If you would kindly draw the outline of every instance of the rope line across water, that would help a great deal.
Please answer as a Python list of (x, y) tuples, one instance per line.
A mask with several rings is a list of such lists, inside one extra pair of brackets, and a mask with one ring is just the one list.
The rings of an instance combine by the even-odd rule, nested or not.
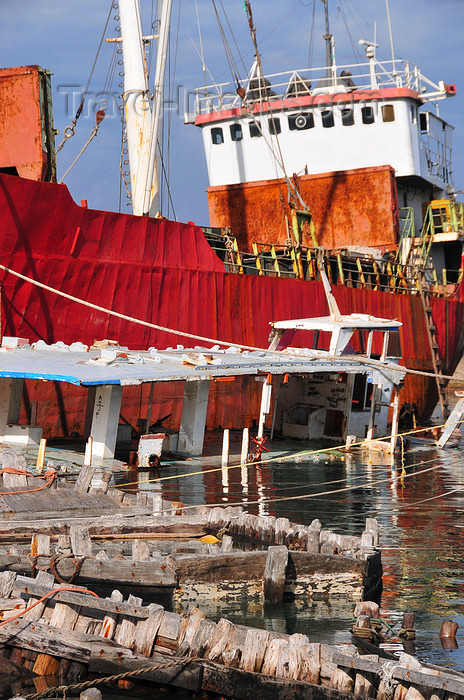
[(195, 657), (189, 658), (181, 658), (173, 659), (168, 661), (151, 664), (143, 668), (114, 675), (83, 682), (67, 685), (63, 685), (50, 688), (38, 693), (24, 695), (25, 700), (40, 700), (44, 698), (50, 697), (59, 692), (75, 691), (80, 692), (86, 689), (100, 685), (112, 683), (121, 680), (139, 677), (150, 671), (164, 669), (179, 666), (186, 666), (194, 662), (203, 661), (203, 659)]

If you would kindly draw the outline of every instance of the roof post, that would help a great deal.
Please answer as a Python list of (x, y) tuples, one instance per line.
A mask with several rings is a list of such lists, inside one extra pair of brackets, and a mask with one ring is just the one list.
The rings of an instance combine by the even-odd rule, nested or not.
[(100, 458), (114, 458), (122, 397), (122, 386), (117, 384), (98, 386), (95, 393), (95, 398), (92, 421), (91, 436), (93, 439), (93, 456)]
[(178, 451), (180, 454), (197, 455), (202, 455), (208, 403), (210, 380), (202, 380), (200, 381), (186, 381), (184, 387), (184, 392), (181, 419), (179, 431)]

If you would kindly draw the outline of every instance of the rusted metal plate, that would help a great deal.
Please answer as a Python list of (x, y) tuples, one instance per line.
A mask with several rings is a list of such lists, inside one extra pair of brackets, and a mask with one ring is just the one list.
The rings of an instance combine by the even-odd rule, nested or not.
[[(318, 244), (328, 249), (334, 249), (350, 245), (367, 245), (382, 248), (393, 248), (398, 241), (399, 223), (397, 209), (396, 186), (393, 169), (389, 166), (376, 167), (293, 177), (303, 199), (313, 216)], [(290, 221), (290, 211), (286, 184), (284, 178), (266, 181), (250, 182), (226, 186), (208, 187), (210, 223), (214, 227), (230, 227), (241, 250), (251, 251), (251, 242), (284, 244), (288, 235), (285, 224), (285, 214)], [(312, 245), (309, 233), (302, 242), (306, 246)]]
[(49, 167), (49, 161), (46, 144), (47, 140), (46, 132), (47, 128), (44, 121), (41, 106), (41, 82), (44, 76), (44, 71), (37, 66), (26, 66), (0, 70), (0, 168), (15, 170), (22, 177), (35, 180), (45, 180)]

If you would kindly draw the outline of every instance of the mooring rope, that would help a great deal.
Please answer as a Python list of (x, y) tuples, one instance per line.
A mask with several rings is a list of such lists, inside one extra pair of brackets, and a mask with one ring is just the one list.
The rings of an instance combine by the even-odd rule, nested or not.
[[(136, 318), (89, 302), (37, 281), (1, 264), (0, 269), (1, 270), (40, 288), (92, 309), (133, 323), (164, 332), (204, 342), (246, 350), (276, 354), (264, 348), (211, 338), (166, 327)], [(377, 368), (393, 370), (430, 378), (453, 379), (451, 375), (437, 374), (420, 370), (416, 370), (400, 365), (384, 362), (361, 356), (347, 356), (336, 357), (337, 361), (348, 362), (355, 360), (359, 362), (362, 357), (363, 364)]]
[(22, 696), (26, 700), (39, 700), (50, 697), (59, 692), (75, 691), (80, 692), (86, 689), (99, 685), (108, 684), (121, 680), (136, 678), (154, 670), (165, 669), (180, 666), (185, 667), (194, 662), (204, 661), (204, 659), (196, 657), (187, 658), (183, 657), (177, 657), (176, 659), (150, 664), (143, 668), (114, 675), (83, 682), (67, 685), (62, 685), (50, 688), (38, 693), (30, 694)]

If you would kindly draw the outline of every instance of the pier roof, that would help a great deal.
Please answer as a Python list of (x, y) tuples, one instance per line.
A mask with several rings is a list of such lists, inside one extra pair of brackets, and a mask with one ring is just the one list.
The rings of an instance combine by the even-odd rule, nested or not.
[(0, 377), (5, 378), (41, 379), (51, 381), (60, 381), (83, 386), (108, 385), (135, 385), (148, 382), (160, 382), (181, 380), (197, 381), (234, 376), (274, 374), (308, 374), (330, 372), (356, 373), (377, 371), (390, 377), (395, 384), (403, 379), (406, 369), (390, 362), (384, 363), (362, 356), (355, 355), (336, 357), (331, 356), (325, 351), (298, 348), (294, 351), (241, 351), (237, 348), (220, 349), (218, 345), (208, 349), (203, 347), (187, 348), (180, 346), (159, 351), (153, 348), (147, 351), (130, 350), (124, 347), (110, 346), (97, 350), (89, 350), (79, 343), (68, 346), (62, 343), (47, 345), (41, 341), (30, 346), (8, 347), (8, 339), (4, 338), (0, 354)]

